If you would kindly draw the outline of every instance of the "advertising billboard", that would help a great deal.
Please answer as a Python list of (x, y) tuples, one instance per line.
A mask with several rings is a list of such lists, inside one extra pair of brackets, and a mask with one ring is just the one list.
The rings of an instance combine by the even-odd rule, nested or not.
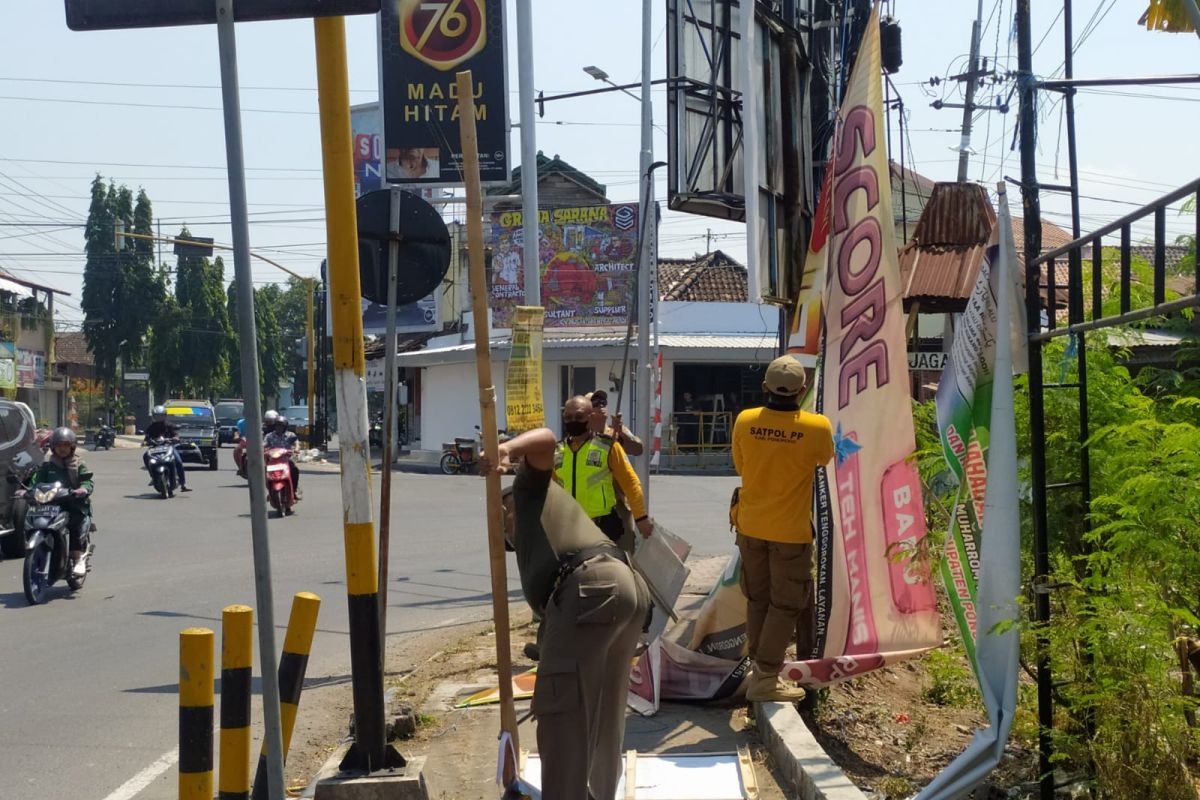
[(407, 185), (461, 185), (462, 152), (458, 120), (456, 72), (470, 69), (473, 74), (480, 167), (482, 183), (506, 183), (510, 178), (506, 66), (505, 61), (504, 13), (502, 0), (383, 0), (380, 25), (381, 79), (383, 101), (386, 180)]
[[(356, 197), (385, 187), (382, 159), (382, 115), (378, 102), (352, 106), (351, 119), (356, 191)], [(441, 328), (437, 291), (416, 302), (397, 306), (397, 332), (412, 332), (435, 331)], [(364, 335), (386, 335), (386, 307), (363, 300)]]
[[(623, 327), (627, 324), (630, 300), (636, 288), (638, 204), (614, 204), (579, 207), (548, 208), (540, 211), (540, 239), (541, 297), (545, 312), (545, 328)], [(517, 306), (524, 303), (522, 214), (518, 210), (493, 213), (490, 221), (493, 256), (489, 273), (489, 296), (495, 328), (511, 328)]]

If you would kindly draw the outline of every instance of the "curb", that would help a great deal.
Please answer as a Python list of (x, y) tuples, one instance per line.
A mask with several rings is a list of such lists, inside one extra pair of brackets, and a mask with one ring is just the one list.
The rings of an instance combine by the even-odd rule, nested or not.
[(755, 703), (755, 714), (758, 727), (769, 751), (790, 789), (802, 800), (867, 800), (867, 796), (851, 782), (820, 746), (794, 706), (789, 703)]

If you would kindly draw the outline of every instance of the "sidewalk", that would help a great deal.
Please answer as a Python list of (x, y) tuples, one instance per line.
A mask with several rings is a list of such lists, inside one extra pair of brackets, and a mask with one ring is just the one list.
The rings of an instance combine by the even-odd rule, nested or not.
[[(403, 704), (412, 705), (419, 723), (415, 737), (397, 744), (402, 753), (428, 756), (425, 773), (431, 800), (494, 800), (498, 793), (495, 783), (500, 710), (496, 705), (462, 709), (453, 706), (467, 695), (496, 685), (494, 628), (462, 641), (457, 649), (439, 655), (418, 671), (428, 676), (423, 680), (412, 674), (394, 683), (395, 695), (393, 710)], [(792, 795), (779, 782), (755, 724), (745, 703), (718, 705), (683, 704), (664, 702), (656, 715), (644, 718), (627, 709), (625, 748), (643, 754), (666, 753), (734, 753), (741, 745), (749, 748), (754, 758), (754, 770), (761, 800), (781, 800)], [(523, 644), (536, 635), (527, 608), (513, 616), (511, 628), (514, 674), (524, 673), (535, 665), (521, 654)], [(711, 585), (711, 574), (723, 566), (723, 557), (692, 562), (693, 574), (679, 603), (682, 608), (702, 597)], [(520, 748), (531, 753), (537, 750), (535, 721), (530, 718), (529, 699), (516, 701)]]

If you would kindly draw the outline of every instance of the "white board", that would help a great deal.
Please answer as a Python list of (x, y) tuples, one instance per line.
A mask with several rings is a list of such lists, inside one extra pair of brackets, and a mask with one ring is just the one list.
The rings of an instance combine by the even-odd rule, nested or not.
[[(638, 753), (636, 760), (636, 800), (744, 800), (745, 794), (736, 754), (713, 755), (659, 755)], [(531, 753), (527, 756), (523, 779), (534, 786), (541, 787), (541, 771), (540, 756)], [(625, 779), (623, 775), (616, 794), (619, 799), (625, 797)]]

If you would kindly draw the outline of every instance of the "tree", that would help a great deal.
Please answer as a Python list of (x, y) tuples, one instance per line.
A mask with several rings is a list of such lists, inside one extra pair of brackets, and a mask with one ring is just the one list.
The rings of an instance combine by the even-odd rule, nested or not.
[[(232, 334), (223, 286), (224, 280), (224, 264), (219, 256), (211, 264), (207, 258), (180, 254), (177, 260), (175, 283), (175, 296), (181, 316), (187, 323), (179, 332), (179, 351), (187, 355), (184, 365), (189, 391), (202, 396), (210, 395), (225, 379), (228, 373), (228, 340)], [(192, 238), (185, 225), (177, 238), (184, 239)]]
[[(280, 382), (286, 377), (284, 355), (286, 339), (282, 336), (277, 314), (281, 293), (278, 286), (271, 284), (255, 291), (255, 321), (261, 398), (273, 397), (277, 393)], [(232, 390), (235, 395), (245, 397), (240, 367), (240, 330), (234, 329), (229, 348), (231, 362), (234, 366), (230, 373)], [(237, 284), (236, 279), (229, 287), (227, 294), (227, 313), (236, 325), (238, 310)]]
[(82, 308), (85, 315), (84, 332), (100, 375), (110, 381), (115, 377), (117, 361), (121, 356), (127, 361), (138, 359), (150, 327), (158, 316), (165, 289), (163, 279), (155, 273), (153, 262), (153, 245), (148, 241), (125, 238), (119, 251), (114, 237), (118, 225), (134, 233), (151, 234), (153, 218), (151, 202), (145, 191), (140, 189), (135, 203), (131, 190), (111, 182), (107, 186), (98, 174), (91, 184), (91, 201), (85, 232), (85, 256)]

